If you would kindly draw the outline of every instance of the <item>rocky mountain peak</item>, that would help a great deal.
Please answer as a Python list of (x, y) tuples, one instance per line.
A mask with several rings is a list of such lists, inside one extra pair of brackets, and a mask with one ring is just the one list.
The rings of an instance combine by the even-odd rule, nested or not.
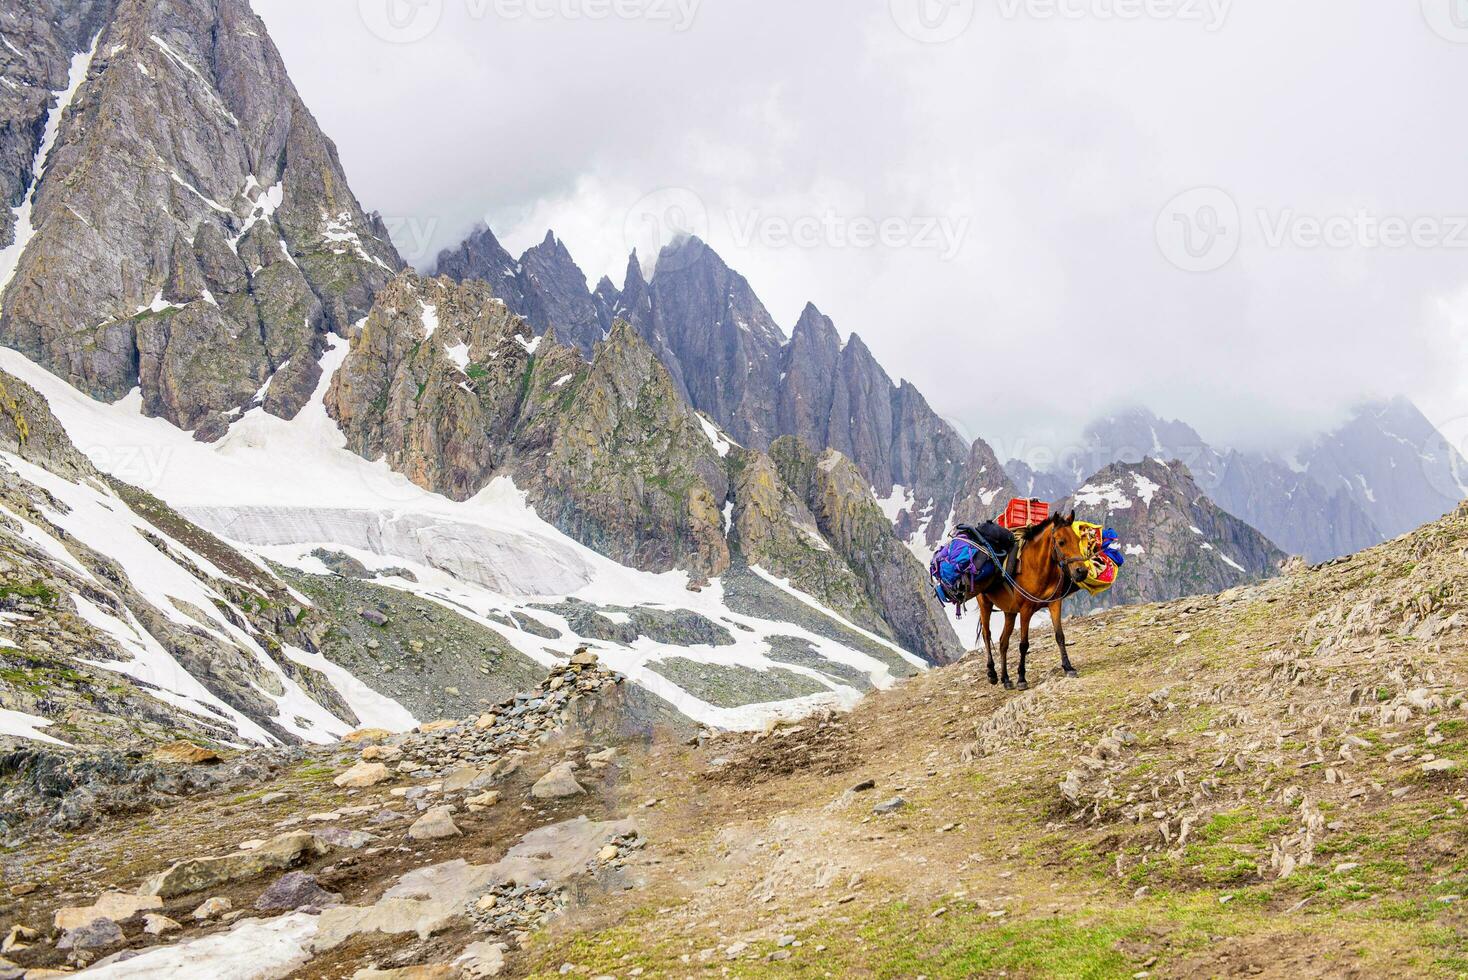
[[(91, 58), (73, 60), (70, 103), (53, 109), (56, 138), (31, 194), (27, 233), (6, 259), (15, 271), (3, 298), (0, 338), (97, 397), (113, 399), (141, 386), (145, 410), (210, 439), (222, 434), (231, 419), (262, 397), (266, 410), (290, 418), (314, 388), (317, 356), (327, 331), (342, 333), (368, 310), (373, 295), (402, 264), (376, 217), (365, 213), (350, 192), (337, 154), (297, 95), (277, 52), (247, 1), (121, 0), (102, 22)], [(57, 51), (72, 45), (59, 26), (51, 39)]]

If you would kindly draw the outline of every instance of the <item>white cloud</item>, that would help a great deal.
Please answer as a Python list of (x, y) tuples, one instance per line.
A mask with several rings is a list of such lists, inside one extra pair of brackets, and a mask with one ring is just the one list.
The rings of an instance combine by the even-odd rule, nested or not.
[[(921, 44), (896, 28), (886, 0), (701, 2), (687, 31), (657, 20), (497, 17), (487, 0), (442, 0), (439, 27), (418, 43), (386, 44), (365, 27), (358, 7), (406, 0), (301, 4), (295, 0), (256, 0), (304, 96), (337, 143), (359, 196), (430, 244), (409, 257), (420, 264), (486, 219), (515, 251), (556, 229), (593, 281), (606, 272), (620, 285), (626, 260), (628, 211), (662, 188), (685, 188), (704, 206), (709, 242), (749, 279), (786, 328), (812, 299), (846, 332), (859, 331), (893, 374), (914, 380), (942, 412), (992, 440), (1015, 442), (1052, 429), (1066, 434), (1113, 402), (1144, 402), (1220, 440), (1257, 446), (1333, 420), (1362, 395), (1408, 392), (1435, 413), (1466, 414), (1463, 346), (1451, 344), (1437, 301), (1468, 289), (1467, 249), (1269, 247), (1265, 230), (1281, 218), (1468, 216), (1468, 187), (1460, 181), (1468, 134), (1450, 112), (1453, 93), (1468, 90), (1466, 50), (1431, 31), (1416, 4), (1307, 0), (1286, 4), (1198, 4), (1225, 14), (1217, 30), (1184, 19), (1102, 20), (1111, 3), (1065, 3), (1078, 18), (1036, 16), (1047, 4), (972, 4), (973, 24), (950, 44)], [(1181, 190), (1221, 187), (1237, 202), (1244, 228), (1237, 257), (1215, 273), (1187, 274), (1167, 263), (1154, 237), (1159, 210)], [(822, 230), (814, 247), (779, 246), (740, 234), (753, 213), (765, 228), (814, 219), (943, 219), (967, 227), (955, 257), (922, 247), (843, 247)], [(1027, 373), (1008, 365), (1034, 349), (1066, 358)], [(985, 383), (956, 387), (949, 368), (962, 356)]]

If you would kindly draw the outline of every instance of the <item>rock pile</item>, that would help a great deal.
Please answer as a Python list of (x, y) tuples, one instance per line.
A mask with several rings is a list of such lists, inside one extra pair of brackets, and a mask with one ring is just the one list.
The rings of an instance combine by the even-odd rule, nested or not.
[(417, 778), (450, 776), (467, 765), (487, 767), (500, 763), (512, 754), (523, 752), (559, 731), (572, 719), (574, 710), (586, 699), (608, 693), (624, 683), (624, 678), (601, 667), (595, 654), (579, 650), (567, 664), (554, 668), (544, 683), (530, 692), (516, 695), (475, 720), (428, 724), (396, 745), (380, 747), (371, 755), (379, 760), (396, 762), (397, 771)]

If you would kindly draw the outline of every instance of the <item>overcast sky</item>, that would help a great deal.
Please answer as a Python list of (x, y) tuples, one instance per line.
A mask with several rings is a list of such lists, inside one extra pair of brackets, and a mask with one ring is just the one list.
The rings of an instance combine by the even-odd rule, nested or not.
[(1458, 0), (436, 0), (255, 0), (306, 100), (337, 144), (358, 197), (387, 218), (403, 256), (421, 268), (483, 221), (516, 253), (556, 230), (593, 282), (605, 273), (621, 286), (629, 247), (653, 248), (678, 225), (699, 233), (749, 280), (787, 331), (808, 300), (867, 342), (892, 374), (918, 383), (938, 411), (1009, 456), (1068, 435), (1103, 410), (1131, 401), (1192, 422), (1209, 440), (1246, 447), (1278, 444), (1335, 421), (1362, 396), (1409, 393), (1440, 426), (1468, 414), (1468, 136), (1460, 111), (1468, 83), (1468, 18), (1453, 19)]

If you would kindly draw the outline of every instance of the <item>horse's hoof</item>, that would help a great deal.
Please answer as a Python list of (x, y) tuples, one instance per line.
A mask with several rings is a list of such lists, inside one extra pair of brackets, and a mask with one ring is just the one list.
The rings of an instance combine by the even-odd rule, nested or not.
[(1027, 681), (1020, 681), (1016, 688), (1020, 691), (1025, 691), (1029, 690), (1030, 686)]
[(996, 672), (991, 671), (988, 675), (988, 680), (991, 685), (997, 685), (999, 682), (999, 678)]
[(1069, 669), (1065, 671), (1065, 676), (1069, 678), (1079, 678), (1080, 675), (1078, 671), (1074, 669)]
[(1006, 690), (1014, 690), (1015, 686), (1013, 682), (1005, 678), (1003, 685)]

